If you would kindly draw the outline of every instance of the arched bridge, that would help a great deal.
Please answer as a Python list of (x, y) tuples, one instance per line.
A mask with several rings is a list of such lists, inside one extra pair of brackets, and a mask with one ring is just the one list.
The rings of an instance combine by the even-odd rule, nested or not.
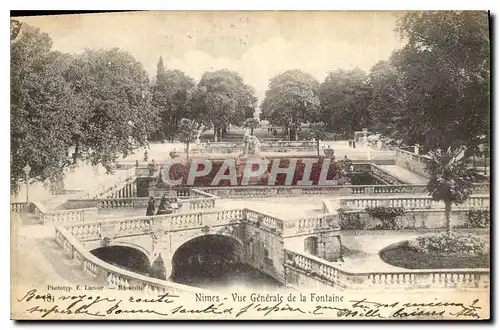
[(310, 218), (286, 224), (286, 228), (281, 220), (267, 214), (244, 208), (240, 209), (199, 212), (148, 217), (138, 217), (87, 222), (66, 225), (64, 230), (80, 241), (87, 250), (104, 261), (146, 275), (148, 269), (154, 269), (161, 258), (165, 278), (180, 276), (189, 271), (190, 267), (202, 264), (213, 265), (214, 269), (224, 262), (237, 262), (253, 268), (284, 284), (285, 279), (284, 270), (284, 238), (296, 239), (302, 240), (307, 252), (323, 256), (322, 249), (333, 251), (325, 242), (338, 243), (339, 230), (325, 217)]

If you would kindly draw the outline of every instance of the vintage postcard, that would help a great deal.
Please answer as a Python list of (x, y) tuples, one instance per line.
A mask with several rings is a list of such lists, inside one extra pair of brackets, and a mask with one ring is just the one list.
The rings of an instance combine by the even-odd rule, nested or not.
[(362, 12), (330, 11), (153, 11), (45, 16), (11, 17), (11, 159), (11, 318), (18, 320), (130, 319), (159, 320), (484, 320), (490, 318), (490, 56), (489, 13), (485, 11)]

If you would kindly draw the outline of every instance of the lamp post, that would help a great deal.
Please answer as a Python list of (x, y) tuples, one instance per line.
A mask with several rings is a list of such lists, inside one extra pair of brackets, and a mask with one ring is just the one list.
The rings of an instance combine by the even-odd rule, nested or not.
[(31, 169), (30, 165), (28, 164), (23, 168), (24, 174), (25, 172), (26, 188), (26, 202), (28, 205), (29, 200), (28, 187), (29, 176)]

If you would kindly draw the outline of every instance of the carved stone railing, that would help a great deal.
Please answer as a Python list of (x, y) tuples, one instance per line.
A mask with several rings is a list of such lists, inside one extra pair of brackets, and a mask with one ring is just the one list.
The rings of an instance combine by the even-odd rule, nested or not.
[(209, 291), (175, 283), (168, 281), (161, 280), (142, 275), (114, 266), (103, 261), (93, 255), (83, 247), (81, 243), (64, 228), (60, 227), (56, 227), (56, 241), (64, 250), (67, 256), (79, 264), (84, 272), (88, 274), (93, 278), (105, 284), (107, 288), (115, 289), (119, 286), (130, 287), (140, 287), (143, 293), (157, 297), (168, 292), (173, 294), (187, 292), (199, 292), (210, 293)]
[(294, 283), (290, 283), (291, 276), (290, 272), (295, 271), (330, 286), (352, 289), (368, 290), (373, 289), (420, 289), (431, 288), (435, 289), (452, 288), (489, 288), (490, 284), (490, 269), (437, 269), (392, 271), (362, 272), (356, 273), (342, 270), (323, 259), (311, 255), (307, 255), (288, 250), (285, 250), (285, 264), (287, 277), (286, 279), (287, 285), (294, 285)]
[(422, 176), (427, 177), (428, 175), (426, 171), (426, 168), (429, 161), (429, 157), (422, 155), (417, 155), (417, 154), (400, 149), (396, 149), (394, 158), (397, 165), (407, 169)]
[(137, 192), (136, 181), (137, 177), (135, 173), (135, 168), (133, 173), (128, 176), (121, 182), (115, 183), (103, 189), (98, 193), (89, 197), (94, 198), (125, 198), (132, 197), (136, 196)]
[(37, 202), (33, 202), (33, 213), (37, 216), (39, 220), (42, 224), (47, 223), (59, 224), (64, 223), (69, 223), (90, 221), (95, 220), (97, 216), (98, 210), (97, 208), (86, 208), (65, 210), (61, 210), (47, 211), (41, 203)]
[(312, 234), (316, 234), (326, 232), (340, 231), (340, 227), (338, 223), (338, 215), (335, 213), (328, 213), (323, 215), (307, 217), (305, 218), (285, 223), (284, 238), (287, 238)]
[(215, 207), (216, 199), (218, 198), (199, 198), (201, 199), (196, 199), (188, 200), (189, 210), (209, 209), (213, 208)]
[[(320, 195), (345, 196), (350, 195), (380, 195), (403, 194), (426, 194), (426, 185), (418, 184), (410, 185), (406, 184), (404, 185), (352, 185), (318, 186), (251, 186), (243, 187), (239, 186), (229, 187), (216, 187), (198, 188), (198, 190), (223, 198), (230, 198), (234, 199), (243, 198), (287, 197), (315, 196)], [(489, 193), (489, 184), (475, 184), (473, 189), (474, 193)]]
[(81, 240), (93, 240), (98, 239), (103, 236), (111, 236), (115, 237), (122, 236), (140, 234), (146, 234), (158, 229), (164, 231), (200, 228), (206, 226), (220, 226), (232, 222), (247, 220), (250, 222), (260, 223), (257, 225), (282, 235), (283, 229), (283, 223), (281, 220), (261, 212), (245, 209), (231, 209), (229, 210), (216, 210), (204, 212), (192, 212), (153, 216), (143, 216), (78, 223), (70, 223), (65, 226), (68, 231), (75, 237)]
[[(100, 210), (119, 209), (128, 208), (146, 208), (149, 200), (149, 197), (134, 197), (132, 198), (118, 198), (98, 199), (76, 200), (69, 200), (63, 205), (65, 209), (86, 208), (97, 208)], [(194, 210), (215, 208), (216, 198), (199, 198), (183, 200), (173, 197), (167, 197), (167, 202), (172, 203), (177, 202), (181, 209)], [(155, 198), (157, 206), (161, 199), (159, 196)]]
[(29, 207), (29, 203), (25, 202), (15, 202), (11, 203), (11, 213), (17, 213), (28, 212)]
[(218, 198), (218, 196), (209, 193), (198, 189), (192, 188), (188, 189), (190, 198)]
[(254, 211), (249, 209), (244, 209), (244, 216), (246, 220), (252, 222), (261, 228), (264, 228), (277, 233), (281, 235), (283, 234), (283, 221), (271, 215), (261, 212)]
[[(390, 196), (370, 197), (345, 197), (340, 200), (341, 207), (352, 209), (364, 209), (367, 207), (379, 207), (383, 206), (388, 207), (403, 207), (406, 209), (421, 209), (440, 208), (444, 208), (444, 203), (435, 201), (430, 196), (423, 195), (419, 196), (414, 196), (394, 197)], [(464, 208), (468, 209), (473, 208), (484, 208), (489, 207), (490, 195), (472, 195), (463, 203), (457, 205), (453, 204), (452, 208)]]
[(393, 185), (407, 185), (408, 183), (396, 177), (374, 164), (371, 164), (371, 174), (376, 178), (388, 184)]

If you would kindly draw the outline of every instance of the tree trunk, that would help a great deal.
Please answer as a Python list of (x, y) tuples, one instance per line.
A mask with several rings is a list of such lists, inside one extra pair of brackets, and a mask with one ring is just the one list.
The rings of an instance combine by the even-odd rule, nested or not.
[(451, 216), (451, 209), (452, 205), (451, 201), (445, 201), (445, 220), (447, 232), (448, 235), (451, 235), (452, 231)]
[(75, 150), (73, 154), (73, 165), (76, 165), (78, 157), (79, 151), (80, 153), (79, 148), (79, 142), (76, 142), (75, 149)]
[(214, 125), (214, 141), (217, 142), (218, 142), (217, 135), (217, 129)]
[(292, 141), (296, 141), (297, 135), (296, 128), (290, 128), (289, 131), (289, 140)]
[(316, 139), (316, 146), (318, 158), (320, 155), (320, 150), (319, 139)]
[(476, 165), (475, 158), (475, 154), (473, 153), (472, 157), (473, 161), (473, 166), (475, 169)]
[(218, 142), (222, 142), (222, 130), (219, 126), (219, 128), (217, 128), (217, 140)]
[(225, 136), (228, 131), (228, 129), (227, 125), (223, 125), (221, 132), (221, 138)]
[(254, 132), (254, 127), (251, 127), (251, 130), (250, 135), (253, 136)]
[(186, 154), (188, 160), (189, 158), (189, 149), (190, 143), (187, 143), (186, 146)]

